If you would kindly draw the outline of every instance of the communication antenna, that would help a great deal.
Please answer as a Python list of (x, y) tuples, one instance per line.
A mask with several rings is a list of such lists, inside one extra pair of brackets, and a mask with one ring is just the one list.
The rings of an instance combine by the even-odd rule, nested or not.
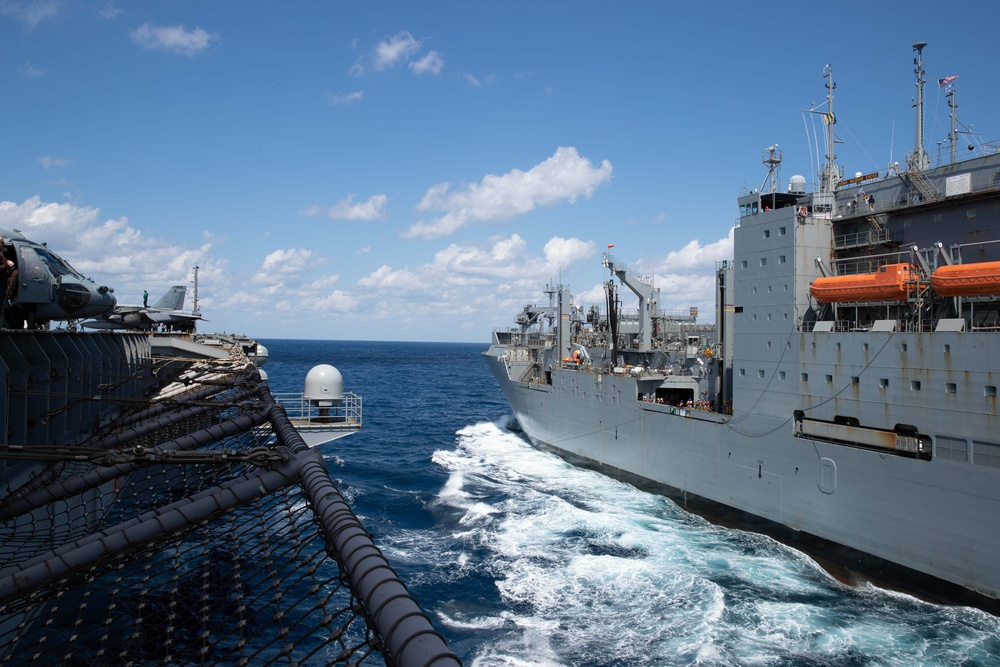
[(198, 279), (199, 265), (195, 265), (193, 268), (193, 303), (192, 312), (199, 312), (198, 303)]
[(921, 170), (925, 168), (927, 159), (923, 146), (923, 116), (924, 112), (923, 91), (925, 81), (924, 77), (925, 73), (922, 64), (922, 49), (927, 46), (927, 42), (915, 42), (913, 48), (917, 54), (914, 60), (917, 92), (915, 105), (916, 111), (915, 145), (910, 167), (915, 170)]

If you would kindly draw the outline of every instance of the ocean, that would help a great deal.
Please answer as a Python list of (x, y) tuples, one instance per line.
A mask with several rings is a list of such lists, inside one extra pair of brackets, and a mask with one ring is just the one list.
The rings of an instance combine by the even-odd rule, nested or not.
[(761, 535), (717, 526), (684, 511), (669, 500), (569, 464), (553, 454), (534, 450), (521, 434), (482, 357), (484, 344), (263, 340), (271, 355), (265, 369), (273, 392), (301, 391), (305, 375), (314, 364), (329, 363), (341, 370), (346, 389), (364, 397), (364, 430), (324, 446), (326, 461), (339, 488), (451, 648), (470, 666), (570, 665), (624, 667), (635, 665), (1000, 665), (1000, 618), (972, 608), (936, 605), (869, 585), (850, 587), (838, 581), (803, 554)]

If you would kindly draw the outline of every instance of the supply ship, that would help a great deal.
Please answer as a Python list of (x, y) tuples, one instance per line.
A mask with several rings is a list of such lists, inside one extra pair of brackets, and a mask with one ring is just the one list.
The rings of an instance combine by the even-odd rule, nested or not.
[[(1000, 151), (982, 142), (969, 159), (957, 160), (957, 148), (969, 135), (956, 117), (955, 87), (943, 79), (951, 113), (950, 145), (934, 159), (923, 149), (923, 42), (915, 44), (916, 102), (915, 146), (902, 165), (846, 178), (835, 158), (834, 78), (830, 66), (824, 71), (827, 93), (823, 105), (809, 110), (826, 124), (827, 157), (810, 192), (803, 176), (792, 176), (785, 191), (779, 185), (780, 152), (775, 145), (762, 152), (767, 175), (761, 187), (739, 195), (733, 257), (716, 265), (716, 323), (699, 323), (696, 312), (662, 311), (653, 279), (636, 272), (608, 252), (602, 261), (609, 274), (606, 304), (585, 309), (564, 285), (549, 285), (547, 306), (525, 306), (512, 329), (495, 331), (486, 359), (522, 430), (533, 444), (674, 498), (685, 507), (722, 522), (763, 532), (803, 549), (848, 578), (858, 575), (937, 600), (973, 604), (997, 614), (1000, 574), (994, 560), (1000, 549), (1000, 424), (997, 400), (1000, 351)], [(619, 286), (635, 294), (638, 312), (622, 311)]]

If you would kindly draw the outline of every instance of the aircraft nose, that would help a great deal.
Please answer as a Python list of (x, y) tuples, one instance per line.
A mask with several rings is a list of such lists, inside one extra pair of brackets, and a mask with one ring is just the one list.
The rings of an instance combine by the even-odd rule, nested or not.
[(57, 289), (57, 301), (59, 309), (74, 317), (86, 317), (98, 315), (112, 309), (116, 303), (116, 299), (110, 289), (104, 286), (99, 287), (93, 284), (64, 282)]

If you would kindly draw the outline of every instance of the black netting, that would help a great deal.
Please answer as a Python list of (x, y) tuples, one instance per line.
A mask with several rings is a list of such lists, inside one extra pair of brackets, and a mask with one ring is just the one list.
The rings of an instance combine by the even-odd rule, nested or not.
[(6, 473), (16, 479), (19, 466), (33, 466), (30, 478), (0, 500), (0, 660), (13, 664), (164, 665), (211, 664), (458, 664), (334, 487), (319, 452), (306, 447), (255, 371), (176, 363), (186, 373), (158, 390), (157, 403), (142, 402), (107, 423), (75, 449), (41, 444), (5, 448)]

